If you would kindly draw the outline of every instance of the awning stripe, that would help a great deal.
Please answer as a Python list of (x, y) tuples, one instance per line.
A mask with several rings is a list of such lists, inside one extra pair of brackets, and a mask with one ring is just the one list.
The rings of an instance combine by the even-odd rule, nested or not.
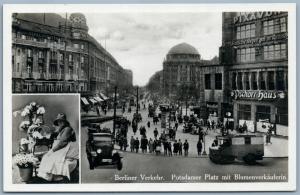
[(104, 101), (99, 97), (95, 96), (97, 97), (94, 97), (95, 100), (99, 102), (100, 102)]
[(84, 104), (89, 105), (89, 103), (86, 98), (82, 97), (81, 99)]
[(91, 98), (89, 100), (94, 104), (98, 102), (95, 100), (96, 99)]

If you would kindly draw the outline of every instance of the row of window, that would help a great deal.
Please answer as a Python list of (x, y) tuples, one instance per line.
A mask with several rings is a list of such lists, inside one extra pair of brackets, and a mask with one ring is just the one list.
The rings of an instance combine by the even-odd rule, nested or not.
[[(287, 32), (287, 19), (286, 17), (282, 17), (280, 18), (273, 19), (271, 20), (263, 21), (263, 35), (270, 35), (279, 33), (283, 32)], [(254, 23), (250, 24), (249, 24), (238, 26), (236, 28), (236, 39), (242, 39), (254, 37), (256, 36), (256, 24)]]
[[(217, 73), (213, 76), (215, 76), (215, 81), (214, 79), (215, 87), (214, 89), (218, 90), (222, 90), (222, 73)], [(208, 89), (212, 89), (211, 82), (211, 74), (205, 74), (205, 89), (210, 90)]]
[(236, 73), (237, 72), (233, 72), (232, 77), (232, 89), (235, 90), (287, 90), (287, 73), (284, 73), (284, 71), (272, 71), (264, 72), (260, 71), (262, 72), (243, 72), (245, 73), (240, 72)]
[[(269, 106), (257, 105), (256, 108), (256, 114), (255, 112), (256, 118), (256, 122), (258, 122), (261, 120), (267, 120), (271, 121), (271, 107)], [(287, 108), (279, 107), (277, 108), (276, 109), (276, 113), (275, 118), (276, 116), (276, 124), (287, 125), (288, 125), (288, 110)], [(238, 116), (239, 120), (251, 120), (251, 105), (245, 104), (238, 104)]]
[[(287, 57), (287, 47), (285, 43), (281, 44), (278, 44), (266, 46), (263, 47), (263, 59), (266, 60), (283, 59)], [(252, 47), (251, 48), (247, 48), (237, 49), (236, 52), (236, 62), (240, 63), (241, 62), (253, 62), (257, 59), (256, 58), (257, 53), (256, 48)]]

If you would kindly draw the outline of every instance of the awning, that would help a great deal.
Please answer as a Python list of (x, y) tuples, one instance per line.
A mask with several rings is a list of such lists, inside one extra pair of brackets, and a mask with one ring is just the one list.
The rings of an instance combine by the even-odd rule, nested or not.
[(108, 100), (109, 98), (102, 93), (100, 93), (101, 98), (104, 100)]
[(89, 103), (86, 98), (82, 97), (81, 99), (82, 101), (85, 105), (89, 105)]
[(94, 104), (96, 104), (98, 102), (94, 99), (92, 98), (88, 99)]
[(94, 97), (95, 100), (99, 102), (103, 102), (105, 100), (103, 100), (99, 97), (95, 96), (97, 97)]

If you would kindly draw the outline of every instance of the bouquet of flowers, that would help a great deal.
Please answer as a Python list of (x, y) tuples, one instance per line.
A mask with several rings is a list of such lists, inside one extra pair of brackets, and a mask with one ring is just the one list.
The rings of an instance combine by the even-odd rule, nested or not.
[(16, 154), (13, 160), (15, 165), (16, 165), (20, 168), (29, 168), (36, 164), (38, 161), (38, 159), (31, 153), (19, 153), (17, 154)]

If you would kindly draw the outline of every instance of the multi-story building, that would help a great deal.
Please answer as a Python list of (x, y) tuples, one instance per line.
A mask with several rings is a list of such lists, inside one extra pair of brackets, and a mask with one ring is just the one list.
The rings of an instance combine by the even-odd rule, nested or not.
[(106, 91), (111, 88), (120, 84), (120, 83), (132, 86), (132, 74), (128, 74), (128, 71), (121, 67), (111, 54), (104, 49), (93, 37), (88, 34), (88, 28), (85, 16), (79, 13), (73, 13), (68, 17), (63, 17), (57, 14), (49, 13), (43, 14), (37, 13), (31, 14), (27, 13), (25, 14), (13, 14), (12, 31), (12, 89), (13, 93), (60, 93), (77, 92), (81, 93), (88, 92)]
[(288, 101), (287, 97), (288, 91), (288, 23), (288, 16), (287, 12), (238, 12), (232, 13), (228, 12), (223, 14), (222, 39), (222, 46), (220, 49), (220, 55), (221, 65), (224, 66), (225, 77), (228, 78), (226, 82), (226, 87), (230, 92), (232, 99), (232, 113), (236, 125), (241, 125), (246, 123), (249, 131), (267, 131), (265, 127), (268, 122), (276, 124), (276, 134), (287, 135), (288, 117)]

